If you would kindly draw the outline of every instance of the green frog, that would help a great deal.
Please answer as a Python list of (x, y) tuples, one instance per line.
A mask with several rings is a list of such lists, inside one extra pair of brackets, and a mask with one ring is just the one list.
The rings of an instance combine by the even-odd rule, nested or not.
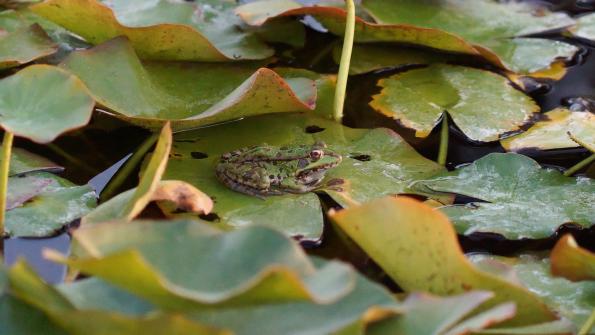
[(289, 193), (305, 193), (316, 189), (321, 183), (327, 171), (337, 166), (342, 160), (341, 155), (328, 149), (323, 142), (318, 142), (313, 145), (302, 145), (279, 147), (264, 145), (244, 148), (223, 154), (216, 167), (216, 175), (223, 184), (236, 191), (261, 198), (272, 195), (281, 195)]

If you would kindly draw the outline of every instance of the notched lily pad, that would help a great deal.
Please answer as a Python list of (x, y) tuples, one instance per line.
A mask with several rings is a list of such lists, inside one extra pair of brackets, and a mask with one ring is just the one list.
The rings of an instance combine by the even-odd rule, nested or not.
[(58, 48), (38, 24), (18, 30), (14, 32), (6, 32), (0, 28), (0, 70), (25, 64), (37, 59), (53, 54)]
[(572, 111), (566, 108), (558, 108), (543, 114), (545, 119), (537, 122), (526, 131), (520, 134), (502, 139), (501, 143), (504, 148), (509, 151), (517, 151), (533, 148), (543, 150), (559, 149), (579, 147), (580, 145), (572, 139), (571, 135), (582, 138), (587, 142), (593, 143), (593, 147), (595, 147), (595, 114), (588, 112), (578, 112)]
[(309, 79), (292, 77), (284, 79), (272, 70), (253, 64), (222, 65), (202, 63), (175, 63), (155, 62), (141, 63), (127, 40), (121, 37), (112, 40), (92, 49), (73, 53), (60, 66), (75, 74), (86, 84), (96, 101), (130, 123), (158, 129), (167, 120), (171, 120), (173, 130), (187, 129), (244, 117), (250, 115), (294, 111), (307, 111), (315, 108), (317, 92), (315, 82)]
[(143, 59), (198, 61), (221, 61), (263, 59), (272, 56), (273, 51), (253, 34), (241, 30), (239, 20), (232, 12), (233, 2), (227, 1), (214, 2), (206, 0), (190, 2), (174, 2), (163, 0), (148, 2), (141, 0), (119, 0), (113, 1), (81, 0), (47, 0), (31, 7), (32, 11), (54, 22), (63, 26), (94, 44), (99, 44), (115, 37), (123, 35), (129, 38), (134, 48)]
[(540, 109), (531, 98), (511, 86), (507, 79), (490, 72), (466, 67), (440, 64), (434, 64), (425, 68), (412, 70), (380, 80), (378, 85), (383, 88), (380, 94), (374, 96), (370, 104), (376, 111), (398, 120), (406, 126), (415, 130), (418, 137), (426, 137), (439, 122), (445, 111), (449, 113), (455, 123), (471, 140), (487, 142), (497, 140), (501, 134), (515, 130)]
[(57, 176), (43, 172), (39, 172), (20, 177), (9, 177), (5, 233), (11, 236), (22, 237), (42, 237), (51, 235), (66, 225), (88, 213), (96, 206), (96, 194), (89, 185), (77, 186)]
[(45, 65), (32, 65), (11, 76), (0, 80), (0, 126), (20, 137), (25, 137), (39, 143), (48, 143), (64, 132), (83, 126), (89, 122), (95, 102), (88, 94), (84, 84), (77, 78), (71, 74), (56, 67)]
[[(249, 224), (269, 224), (291, 235), (311, 240), (318, 240), (323, 229), (322, 212), (319, 201), (315, 193), (293, 194), (267, 197), (263, 200), (231, 190), (216, 178), (215, 167), (221, 155), (241, 148), (266, 144), (277, 147), (324, 142), (327, 148), (342, 155), (342, 161), (338, 166), (327, 171), (319, 190), (327, 193), (342, 205), (347, 206), (355, 202), (364, 202), (384, 195), (413, 192), (408, 186), (415, 180), (423, 179), (443, 170), (441, 166), (421, 156), (395, 133), (387, 129), (364, 130), (347, 128), (329, 120), (297, 114), (284, 114), (253, 117), (237, 122), (177, 134), (174, 138), (174, 145), (165, 178), (185, 181), (196, 186), (214, 199), (215, 203), (213, 211), (220, 219), (218, 224), (224, 227), (237, 227)], [(205, 154), (205, 158), (197, 159), (192, 156), (195, 151)]]
[(412, 187), (469, 196), (486, 202), (474, 202), (467, 205), (451, 205), (439, 209), (448, 215), (459, 233), (468, 234), (475, 232), (488, 232), (501, 234), (509, 239), (531, 238), (535, 239), (546, 238), (552, 235), (561, 224), (571, 222), (589, 228), (595, 221), (595, 185), (590, 178), (577, 178), (565, 177), (558, 170), (543, 169), (532, 159), (522, 155), (510, 153), (506, 154), (492, 153), (462, 168), (417, 183)]
[(522, 255), (516, 258), (509, 258), (479, 254), (469, 257), (472, 262), (478, 264), (484, 263), (487, 261), (504, 263), (509, 265), (514, 272), (518, 281), (529, 290), (541, 297), (544, 302), (563, 317), (569, 319), (573, 322), (576, 329), (580, 328), (585, 322), (593, 310), (593, 301), (595, 301), (595, 281), (572, 282), (564, 278), (559, 278), (553, 277), (550, 273), (550, 260), (536, 255)]

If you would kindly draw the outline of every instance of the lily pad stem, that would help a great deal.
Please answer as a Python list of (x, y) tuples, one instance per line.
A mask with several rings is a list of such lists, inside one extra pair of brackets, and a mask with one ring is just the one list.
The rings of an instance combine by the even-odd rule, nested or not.
[(593, 329), (593, 328), (595, 324), (595, 308), (594, 308), (590, 316), (583, 326), (581, 328), (579, 332), (578, 331), (578, 335), (586, 335), (590, 333), (591, 329)]
[(10, 159), (13, 140), (14, 134), (8, 131), (5, 131), (2, 144), (2, 151), (0, 171), (0, 240), (2, 240), (4, 235), (5, 212), (7, 195), (8, 181), (10, 163)]
[(575, 165), (571, 167), (564, 172), (564, 176), (568, 177), (579, 171), (590, 164), (595, 161), (595, 154), (592, 154), (592, 155), (581, 161)]
[(349, 73), (350, 64), (353, 45), (355, 30), (355, 5), (353, 0), (345, 0), (347, 11), (346, 24), (342, 51), (340, 63), (334, 100), (334, 119), (340, 122), (343, 117), (343, 111)]
[(101, 201), (106, 201), (115, 195), (115, 193), (130, 176), (143, 159), (145, 155), (153, 146), (156, 142), (159, 136), (159, 133), (154, 133), (143, 142), (137, 149), (129, 159), (125, 162), (123, 167), (117, 172), (115, 176), (108, 184), (100, 196)]
[(444, 167), (446, 164), (448, 150), (449, 134), (448, 115), (444, 112), (441, 128), (440, 143), (438, 157), (436, 162)]

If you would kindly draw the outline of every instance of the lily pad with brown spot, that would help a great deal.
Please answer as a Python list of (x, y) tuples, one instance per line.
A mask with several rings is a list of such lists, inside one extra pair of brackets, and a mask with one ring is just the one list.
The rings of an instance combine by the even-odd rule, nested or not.
[(488, 142), (497, 140), (504, 133), (516, 130), (536, 113), (540, 109), (530, 97), (512, 87), (509, 81), (505, 78), (490, 72), (466, 67), (441, 64), (434, 64), (427, 67), (404, 72), (379, 81), (379, 85), (383, 88), (380, 94), (374, 96), (370, 104), (376, 111), (398, 120), (407, 127), (414, 129), (417, 137), (427, 137), (443, 116), (444, 112), (448, 112), (454, 122), (469, 139), (476, 141)]
[(227, 228), (255, 224), (268, 224), (290, 235), (309, 240), (319, 240), (323, 227), (322, 210), (318, 198), (314, 193), (294, 194), (267, 197), (263, 199), (233, 191), (218, 181), (215, 175), (215, 167), (222, 154), (241, 148), (266, 144), (273, 146), (286, 146), (306, 144), (313, 144), (318, 141), (324, 141), (329, 149), (342, 155), (342, 162), (336, 167), (328, 170), (319, 190), (327, 193), (344, 207), (357, 202), (363, 202), (389, 194), (416, 193), (408, 187), (413, 181), (424, 179), (445, 169), (420, 155), (393, 131), (386, 129), (351, 129), (329, 120), (300, 114), (278, 114), (253, 117), (240, 121), (178, 134), (174, 137), (173, 153), (164, 177), (188, 182), (212, 197), (215, 203), (213, 211), (218, 217), (218, 224)]

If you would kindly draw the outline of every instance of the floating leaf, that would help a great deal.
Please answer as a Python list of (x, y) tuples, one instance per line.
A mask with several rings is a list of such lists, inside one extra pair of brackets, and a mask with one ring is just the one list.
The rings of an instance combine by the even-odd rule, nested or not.
[[(473, 1), (444, 0), (428, 3), (421, 3), (411, 0), (386, 1), (382, 0), (365, 0), (362, 5), (367, 13), (372, 15), (374, 22), (370, 22), (360, 17), (356, 17), (355, 32), (355, 41), (359, 43), (382, 42), (392, 42), (418, 45), (446, 51), (482, 56), (496, 65), (519, 73), (544, 72), (555, 66), (561, 60), (569, 60), (579, 49), (567, 43), (538, 39), (516, 38), (531, 34), (562, 28), (572, 25), (574, 21), (565, 14), (553, 13), (542, 7), (535, 9), (532, 5), (513, 3), (502, 4), (491, 0)], [(282, 0), (255, 1), (239, 7), (235, 11), (250, 25), (261, 25), (271, 18), (294, 15), (312, 15), (334, 34), (340, 35), (344, 33), (346, 12), (343, 8), (318, 6), (304, 7), (292, 1)], [(535, 50), (539, 51), (526, 58), (521, 57)]]
[(397, 119), (406, 126), (416, 130), (417, 137), (427, 137), (439, 122), (445, 110), (449, 113), (458, 127), (472, 140), (485, 142), (497, 140), (500, 135), (506, 132), (515, 130), (529, 119), (539, 108), (530, 97), (511, 87), (507, 79), (490, 72), (466, 67), (436, 64), (425, 68), (412, 70), (380, 80), (379, 84), (383, 89), (380, 94), (374, 96), (370, 105), (376, 110), (390, 117)]
[(90, 186), (77, 186), (57, 176), (48, 173), (40, 172), (21, 177), (10, 177), (9, 182), (5, 232), (9, 235), (23, 237), (42, 237), (52, 235), (61, 228), (91, 211), (96, 206), (96, 194)]
[[(311, 240), (318, 240), (322, 232), (323, 219), (319, 201), (315, 194), (309, 193), (266, 197), (264, 200), (234, 191), (221, 183), (215, 176), (215, 166), (222, 154), (245, 147), (265, 144), (277, 146), (313, 144), (317, 141), (324, 141), (328, 148), (342, 155), (343, 160), (338, 166), (327, 171), (321, 190), (327, 193), (345, 207), (354, 201), (363, 202), (385, 195), (412, 192), (408, 186), (412, 181), (425, 178), (443, 170), (441, 166), (421, 156), (395, 133), (387, 129), (362, 130), (350, 129), (325, 119), (294, 114), (256, 116), (240, 121), (178, 134), (174, 137), (174, 145), (165, 178), (187, 181), (215, 199), (215, 206), (213, 211), (219, 219), (219, 225), (226, 227), (237, 227), (249, 224), (269, 224), (291, 235)], [(326, 183), (335, 184), (325, 188)]]
[(285, 80), (273, 71), (262, 67), (254, 72), (257, 67), (253, 64), (245, 65), (219, 65), (203, 63), (171, 63), (157, 62), (141, 63), (125, 38), (117, 38), (92, 49), (73, 53), (60, 65), (82, 79), (98, 103), (121, 115), (125, 120), (146, 127), (158, 128), (167, 120), (171, 120), (173, 130), (186, 129), (236, 119), (250, 115), (278, 112), (297, 111), (306, 111), (314, 108), (316, 99), (316, 87), (312, 80), (304, 78), (293, 78)]
[(493, 153), (455, 171), (436, 176), (431, 179), (419, 182), (414, 188), (420, 187), (438, 192), (447, 192), (468, 196), (486, 202), (476, 202), (466, 205), (457, 205), (442, 207), (441, 210), (450, 217), (458, 232), (462, 234), (470, 234), (474, 232), (488, 232), (500, 234), (510, 239), (530, 238), (537, 239), (550, 237), (561, 224), (571, 222), (589, 228), (595, 221), (595, 184), (590, 179), (565, 177), (557, 170), (542, 169), (537, 162), (525, 156), (511, 153), (507, 154)]
[(101, 224), (83, 227), (75, 232), (74, 237), (80, 247), (77, 258), (63, 259), (51, 254), (52, 258), (58, 259), (83, 272), (97, 276), (148, 300), (155, 305), (167, 310), (189, 310), (209, 306), (242, 306), (259, 303), (299, 301), (331, 302), (347, 294), (353, 287), (354, 275), (350, 268), (333, 261), (316, 270), (298, 246), (278, 232), (261, 227), (253, 227), (226, 234), (195, 221), (165, 222), (142, 222)]
[(595, 280), (595, 254), (579, 246), (571, 235), (569, 234), (562, 237), (556, 244), (550, 256), (551, 262), (551, 271), (553, 275), (563, 277), (572, 281), (591, 280)]
[(590, 40), (595, 40), (595, 13), (591, 13), (578, 18), (576, 26), (573, 30), (573, 34), (578, 37)]
[(11, 151), (10, 166), (10, 170), (9, 175), (12, 176), (23, 175), (32, 172), (42, 171), (51, 172), (61, 172), (64, 168), (45, 158), (20, 148), (13, 147)]
[(402, 315), (372, 325), (368, 332), (372, 335), (395, 334), (405, 335), (428, 334), (460, 335), (478, 331), (499, 322), (512, 318), (516, 312), (514, 304), (509, 303), (498, 306), (478, 316), (462, 321), (467, 315), (481, 304), (491, 298), (493, 293), (474, 291), (455, 296), (442, 298), (420, 293), (411, 293), (401, 307), (403, 311)]
[(25, 137), (39, 143), (45, 143), (53, 141), (57, 136), (69, 130), (83, 126), (88, 123), (91, 116), (94, 104), (93, 100), (87, 93), (85, 86), (79, 79), (63, 70), (52, 66), (44, 65), (32, 65), (7, 78), (0, 80), (0, 126), (18, 136)]
[(509, 151), (516, 151), (533, 148), (543, 150), (570, 148), (579, 147), (579, 144), (572, 140), (568, 133), (585, 138), (591, 137), (595, 144), (595, 115), (588, 112), (574, 112), (566, 108), (558, 108), (543, 114), (545, 119), (536, 123), (526, 131), (520, 134), (502, 139), (501, 143), (504, 148)]
[(31, 26), (11, 33), (9, 33), (0, 29), (0, 69), (4, 69), (17, 66), (28, 63), (39, 58), (47, 56), (55, 52), (57, 47), (46, 34), (40, 26), (36, 25)]
[(451, 295), (472, 290), (494, 291), (495, 297), (482, 305), (485, 309), (506, 302), (515, 302), (517, 307), (517, 316), (505, 325), (526, 325), (554, 320), (555, 316), (538, 298), (521, 287), (475, 268), (465, 257), (458, 243), (456, 234), (448, 220), (443, 214), (414, 200), (406, 198), (386, 198), (371, 201), (364, 205), (335, 212), (330, 214), (332, 220), (352, 239), (405, 291), (425, 291), (441, 295)]
[(273, 51), (259, 40), (255, 35), (242, 31), (238, 26), (240, 22), (231, 10), (235, 5), (230, 1), (218, 1), (172, 2), (165, 0), (159, 0), (148, 3), (144, 0), (119, 0), (104, 2), (93, 0), (47, 0), (31, 7), (32, 11), (63, 26), (94, 44), (99, 44), (115, 37), (123, 35), (129, 38), (134, 48), (143, 59), (209, 61), (222, 61), (256, 59), (263, 59), (271, 56)]
[(471, 261), (475, 263), (485, 262), (485, 260), (496, 260), (509, 265), (513, 268), (519, 281), (528, 289), (540, 297), (554, 310), (561, 315), (571, 320), (577, 328), (583, 325), (593, 310), (593, 301), (595, 301), (595, 281), (572, 282), (564, 278), (554, 278), (550, 273), (550, 263), (549, 259), (530, 255), (522, 255), (517, 258), (509, 258), (477, 254), (470, 257)]

